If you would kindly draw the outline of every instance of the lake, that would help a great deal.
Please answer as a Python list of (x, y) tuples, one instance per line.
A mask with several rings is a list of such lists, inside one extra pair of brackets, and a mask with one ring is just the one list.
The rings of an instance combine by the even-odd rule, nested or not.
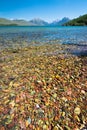
[(83, 130), (87, 130), (86, 124), (87, 102), (87, 94), (86, 96), (87, 88), (87, 27), (0, 27), (0, 130), (35, 130), (33, 129), (40, 130), (55, 130), (59, 129), (64, 130), (77, 130), (75, 129)]
[(62, 44), (72, 44), (76, 45), (85, 46), (87, 45), (87, 27), (83, 26), (77, 26), (65, 27), (61, 26), (57, 27), (31, 27), (27, 26), (22, 27), (18, 26), (12, 27), (13, 26), (8, 26), (6, 27), (0, 27), (0, 49), (9, 48), (19, 47), (23, 47), (31, 45), (40, 45), (48, 43), (49, 44), (56, 44), (54, 43), (59, 44), (59, 43)]

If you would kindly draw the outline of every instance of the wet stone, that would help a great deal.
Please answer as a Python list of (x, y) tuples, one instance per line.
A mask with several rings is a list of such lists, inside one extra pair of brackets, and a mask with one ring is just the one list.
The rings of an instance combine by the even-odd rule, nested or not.
[[(7, 60), (3, 60), (3, 62), (0, 62), (0, 130), (37, 130), (61, 130), (68, 129), (66, 130), (86, 129), (86, 123), (87, 119), (86, 114), (86, 107), (87, 101), (86, 103), (87, 94), (86, 96), (87, 76), (87, 67), (86, 60), (87, 62), (87, 57), (83, 57), (83, 58), (71, 55), (70, 53), (66, 53), (66, 49), (70, 49), (70, 46), (57, 44), (56, 44), (54, 40), (55, 46), (51, 44), (47, 44), (39, 46), (33, 46), (29, 47), (29, 46), (22, 48), (21, 46), (18, 50), (18, 53), (13, 51), (17, 49), (10, 49), (4, 50), (0, 52), (0, 58), (7, 57)], [(60, 51), (65, 52), (60, 54)], [(39, 44), (35, 43), (33, 40), (33, 44)], [(21, 43), (25, 44), (22, 40)], [(75, 48), (75, 46), (71, 46), (71, 47)]]

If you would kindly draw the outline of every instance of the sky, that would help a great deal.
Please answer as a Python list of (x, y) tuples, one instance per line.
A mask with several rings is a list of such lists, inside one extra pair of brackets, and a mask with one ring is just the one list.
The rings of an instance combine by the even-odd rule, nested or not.
[(4, 18), (13, 19), (23, 19), (30, 20), (34, 18), (39, 18), (44, 20), (48, 22), (54, 21), (54, 20), (63, 18), (64, 17), (69, 17), (71, 19), (75, 18), (79, 16), (87, 13), (87, 0), (0, 0), (0, 17)]

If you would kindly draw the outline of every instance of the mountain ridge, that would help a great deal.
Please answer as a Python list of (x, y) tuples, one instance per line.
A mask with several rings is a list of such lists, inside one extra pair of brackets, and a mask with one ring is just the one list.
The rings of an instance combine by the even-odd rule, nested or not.
[(50, 23), (47, 22), (43, 20), (38, 18), (34, 18), (34, 19), (28, 21), (28, 20), (21, 19), (17, 19), (11, 20), (4, 18), (0, 18), (0, 26), (15, 26), (13, 25), (18, 26), (87, 26), (87, 14), (80, 16), (71, 20), (69, 18), (65, 17), (60, 20), (58, 20), (58, 19)]
[[(47, 22), (43, 20), (38, 18), (34, 18), (34, 19), (28, 21), (23, 19), (15, 19), (11, 20), (4, 18), (0, 18), (0, 26), (8, 26), (12, 25), (21, 26), (60, 26), (66, 22), (66, 20), (67, 18), (68, 20), (70, 19), (65, 17), (61, 20), (55, 20), (54, 22), (50, 23)], [(66, 18), (65, 21), (64, 22), (64, 18)]]
[(67, 17), (62, 18), (61, 20), (57, 20), (53, 21), (50, 25), (55, 26), (61, 26), (71, 20)]
[(65, 23), (64, 26), (87, 26), (87, 14), (80, 16), (74, 19), (69, 21), (70, 22)]

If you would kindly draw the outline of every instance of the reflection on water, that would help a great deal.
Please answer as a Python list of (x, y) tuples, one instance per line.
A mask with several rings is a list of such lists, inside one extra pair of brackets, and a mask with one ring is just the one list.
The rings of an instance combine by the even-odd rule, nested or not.
[(87, 27), (0, 27), (0, 49), (7, 48), (22, 47), (32, 45), (39, 45), (47, 43), (51, 43), (52, 44), (57, 43), (66, 44), (83, 45), (87, 45)]

